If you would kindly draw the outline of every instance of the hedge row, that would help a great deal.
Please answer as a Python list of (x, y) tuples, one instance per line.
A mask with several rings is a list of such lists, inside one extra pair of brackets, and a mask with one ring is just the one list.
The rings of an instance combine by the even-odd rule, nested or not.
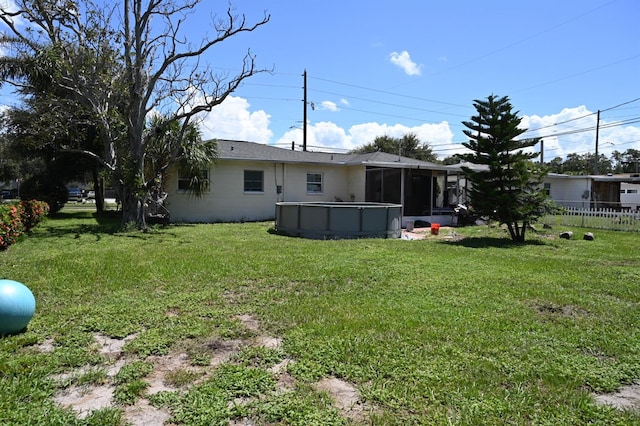
[(34, 200), (23, 200), (13, 204), (0, 204), (0, 251), (5, 250), (12, 244), (16, 242), (19, 236), (26, 232), (28, 232), (40, 222), (49, 212), (49, 206), (46, 202)]

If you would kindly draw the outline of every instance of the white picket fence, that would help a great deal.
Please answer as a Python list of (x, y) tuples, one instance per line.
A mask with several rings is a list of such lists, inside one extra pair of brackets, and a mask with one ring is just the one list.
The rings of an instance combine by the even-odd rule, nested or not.
[(573, 207), (565, 207), (562, 213), (557, 215), (546, 217), (545, 222), (552, 223), (559, 225), (625, 231), (640, 232), (640, 212), (636, 211), (619, 211), (612, 209), (589, 209)]

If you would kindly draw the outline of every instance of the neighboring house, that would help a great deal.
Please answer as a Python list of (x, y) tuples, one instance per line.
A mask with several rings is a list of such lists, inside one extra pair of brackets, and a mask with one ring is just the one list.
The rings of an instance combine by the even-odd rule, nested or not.
[(262, 144), (240, 141), (218, 140), (218, 159), (208, 172), (211, 189), (200, 198), (196, 198), (186, 190), (187, 181), (176, 171), (169, 176), (167, 188), (168, 196), (168, 207), (173, 222), (227, 222), (269, 220), (275, 218), (275, 203), (284, 201), (307, 202), (383, 202), (403, 205), (403, 225), (409, 220), (422, 220), (446, 224), (450, 223), (452, 210), (445, 207), (443, 190), (446, 182), (447, 170), (445, 166), (381, 152), (366, 154), (343, 154), (295, 151)]
[(549, 173), (545, 178), (543, 184), (546, 192), (550, 199), (554, 201), (556, 205), (565, 207), (590, 208), (592, 193), (592, 180), (591, 176), (581, 175), (567, 175), (563, 174)]
[(620, 192), (620, 201), (622, 209), (628, 209), (634, 211), (640, 211), (640, 183), (636, 184), (622, 182)]
[[(640, 206), (640, 176), (636, 174), (602, 175), (571, 175), (550, 173), (544, 178), (543, 185), (547, 194), (558, 206), (592, 209), (608, 208), (617, 210), (622, 209), (637, 210)], [(468, 201), (467, 188), (468, 183), (461, 167), (464, 166), (478, 170), (487, 168), (470, 163), (460, 163), (449, 167), (449, 175), (447, 179), (447, 186), (446, 199), (448, 204), (452, 205), (461, 204), (465, 205)]]
[(601, 175), (579, 175), (549, 174), (544, 181), (544, 186), (551, 199), (560, 206), (571, 207), (589, 208), (593, 209), (608, 208), (617, 210), (624, 209), (637, 209), (640, 204), (640, 200), (637, 195), (637, 191), (640, 186), (640, 177), (636, 174)]

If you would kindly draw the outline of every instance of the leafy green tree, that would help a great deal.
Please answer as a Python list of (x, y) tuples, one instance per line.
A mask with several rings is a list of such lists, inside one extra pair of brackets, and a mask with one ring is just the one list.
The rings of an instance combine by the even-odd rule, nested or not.
[(548, 166), (548, 171), (552, 173), (556, 173), (560, 174), (563, 173), (563, 162), (562, 157), (557, 157), (553, 158), (550, 162), (546, 163), (547, 168)]
[(458, 164), (463, 161), (461, 154), (453, 154), (453, 155), (446, 157), (442, 160), (442, 164), (447, 165), (453, 165)]
[(353, 153), (369, 153), (381, 151), (382, 152), (401, 155), (405, 157), (417, 159), (423, 161), (438, 162), (437, 157), (433, 152), (428, 143), (422, 143), (414, 133), (408, 133), (399, 138), (388, 136), (377, 136), (373, 142), (362, 146), (351, 151)]
[(512, 240), (523, 243), (528, 226), (547, 211), (548, 205), (546, 195), (541, 188), (544, 172), (538, 165), (531, 161), (538, 156), (539, 152), (526, 152), (525, 150), (537, 144), (539, 139), (516, 139), (527, 130), (519, 127), (522, 119), (514, 112), (508, 98), (491, 95), (485, 100), (475, 100), (474, 104), (477, 114), (461, 124), (468, 128), (463, 131), (470, 141), (462, 144), (473, 152), (462, 156), (466, 161), (479, 165), (486, 166), (484, 170), (474, 171), (467, 167), (462, 167), (472, 185), (469, 192), (471, 207), (475, 213), (506, 225)]
[[(145, 161), (146, 168), (145, 175), (155, 177), (156, 186), (152, 192), (151, 197), (154, 201), (158, 201), (159, 193), (164, 192), (169, 170), (173, 165), (177, 165), (185, 177), (189, 176), (189, 190), (196, 196), (202, 195), (209, 187), (208, 170), (217, 157), (217, 144), (215, 140), (203, 141), (201, 134), (196, 125), (193, 123), (183, 130), (178, 122), (165, 123), (166, 117), (154, 116), (149, 123), (149, 128), (155, 130), (150, 138), (146, 148)], [(181, 135), (184, 130), (185, 134)]]
[[(563, 173), (574, 175), (587, 175), (595, 173), (595, 168), (596, 158), (594, 153), (576, 154), (578, 153), (569, 153), (562, 165)], [(598, 154), (598, 174), (604, 174), (613, 172), (613, 168), (612, 161), (603, 154)]]
[(85, 181), (92, 180), (96, 195), (96, 209), (98, 213), (104, 211), (103, 184), (103, 165), (92, 156), (85, 155), (85, 151), (101, 152), (101, 145), (96, 123), (90, 115), (83, 112), (81, 107), (69, 108), (69, 100), (63, 96), (53, 95), (43, 90), (24, 99), (22, 106), (11, 108), (5, 112), (7, 136), (23, 166), (32, 163), (34, 159), (40, 159), (41, 169), (35, 173), (20, 173), (22, 179), (35, 175), (45, 173), (65, 183), (71, 180)]
[(615, 171), (618, 173), (640, 173), (640, 150), (630, 148), (623, 152), (615, 151), (612, 154), (612, 159), (615, 166)]
[[(40, 1), (20, 1), (9, 13), (2, 7), (1, 20), (9, 30), (4, 32), (0, 38), (13, 54), (0, 58), (0, 82), (12, 84), (21, 96), (22, 104), (9, 110), (9, 126), (11, 137), (25, 158), (39, 157), (43, 159), (48, 170), (38, 172), (56, 176), (64, 181), (71, 179), (87, 180), (86, 176), (91, 176), (96, 196), (96, 208), (99, 213), (104, 209), (104, 182), (117, 167), (117, 143), (123, 139), (124, 125), (121, 113), (123, 87), (120, 83), (121, 63), (112, 42), (115, 33), (109, 30), (108, 20), (91, 1), (80, 5), (73, 1), (54, 2)], [(15, 24), (16, 21), (29, 23), (30, 27)]]
[[(188, 129), (201, 113), (207, 112), (224, 101), (247, 78), (263, 70), (256, 68), (255, 57), (249, 50), (240, 60), (242, 64), (236, 74), (221, 73), (201, 59), (202, 55), (232, 37), (245, 32), (251, 32), (270, 21), (269, 15), (251, 24), (229, 6), (223, 17), (213, 17), (210, 35), (197, 42), (191, 39), (187, 44), (184, 32), (187, 19), (195, 13), (200, 0), (120, 0), (115, 3), (72, 0), (57, 1), (43, 0), (15, 0), (15, 9), (0, 4), (0, 19), (8, 29), (3, 36), (3, 41), (11, 40), (18, 49), (14, 50), (15, 67), (11, 68), (7, 59), (7, 68), (20, 71), (20, 59), (38, 57), (44, 46), (49, 61), (28, 61), (31, 75), (45, 75), (56, 88), (67, 92), (100, 123), (99, 134), (103, 145), (100, 153), (82, 147), (73, 149), (94, 159), (113, 172), (114, 179), (119, 183), (123, 225), (133, 222), (141, 229), (145, 229), (144, 204), (150, 193), (157, 185), (156, 176), (146, 176), (146, 148), (159, 130), (149, 128), (149, 119), (158, 112), (164, 117), (163, 124), (177, 123), (180, 127), (177, 143), (187, 144)], [(190, 147), (194, 149), (207, 147), (197, 144)], [(114, 120), (123, 126), (113, 126)]]
[(0, 134), (0, 182), (5, 182), (17, 179), (20, 177), (20, 166), (19, 159), (17, 159), (5, 134)]

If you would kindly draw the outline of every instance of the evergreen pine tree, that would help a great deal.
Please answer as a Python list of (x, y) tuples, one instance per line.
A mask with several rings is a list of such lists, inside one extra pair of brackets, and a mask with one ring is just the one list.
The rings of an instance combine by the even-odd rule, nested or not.
[(471, 140), (463, 145), (474, 152), (462, 156), (464, 160), (482, 166), (477, 171), (463, 166), (467, 178), (472, 184), (469, 193), (471, 207), (475, 213), (506, 225), (513, 241), (524, 242), (527, 227), (551, 208), (541, 183), (546, 174), (539, 166), (531, 161), (540, 154), (533, 152), (525, 152), (526, 148), (532, 147), (538, 143), (540, 138), (516, 139), (527, 130), (518, 127), (522, 119), (517, 117), (517, 112), (512, 112), (512, 106), (508, 98), (491, 95), (485, 100), (475, 100), (474, 104), (477, 114), (461, 124), (468, 128), (462, 131)]

